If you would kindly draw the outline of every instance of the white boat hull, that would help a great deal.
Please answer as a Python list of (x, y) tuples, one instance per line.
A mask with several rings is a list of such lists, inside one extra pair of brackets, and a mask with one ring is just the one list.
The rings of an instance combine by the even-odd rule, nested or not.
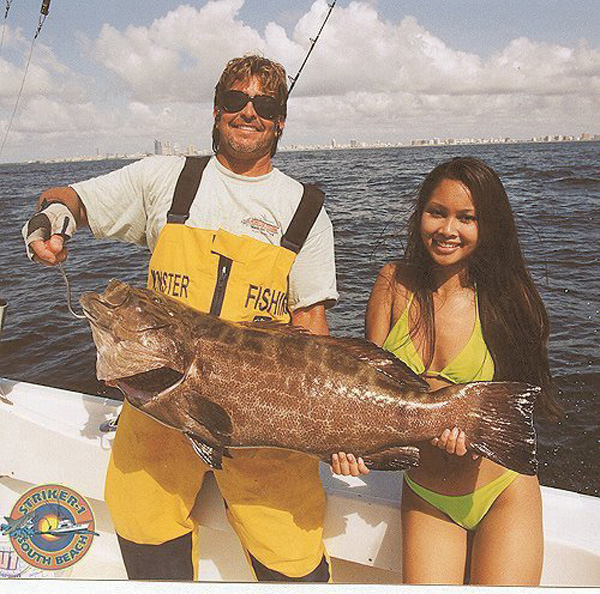
[[(110, 517), (103, 499), (104, 478), (114, 433), (101, 433), (99, 426), (116, 416), (120, 403), (113, 400), (0, 378), (0, 418), (2, 455), (0, 461), (0, 516), (7, 515), (21, 494), (36, 485), (58, 483), (69, 487), (86, 497), (94, 510), (96, 537), (90, 550), (82, 560), (64, 572), (60, 577), (99, 579), (121, 579), (126, 577)], [(322, 464), (321, 473), (328, 500), (324, 539), (332, 560), (335, 581), (339, 583), (401, 583), (401, 540), (399, 511), (402, 477), (398, 472), (375, 472), (363, 478), (332, 477), (327, 465)], [(542, 486), (544, 513), (545, 554), (542, 585), (571, 586), (600, 586), (600, 499), (593, 497)], [(211, 475), (207, 476), (194, 513), (199, 522), (201, 542), (200, 578), (207, 581), (252, 581), (241, 546), (226, 519), (222, 500)], [(0, 554), (10, 548), (7, 537), (0, 537)]]

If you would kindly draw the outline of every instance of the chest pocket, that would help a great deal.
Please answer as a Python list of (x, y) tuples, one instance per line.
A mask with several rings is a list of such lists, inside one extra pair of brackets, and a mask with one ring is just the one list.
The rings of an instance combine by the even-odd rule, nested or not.
[[(315, 186), (305, 186), (301, 201), (278, 247), (245, 235), (238, 236), (221, 229), (215, 231), (195, 228), (184, 225), (209, 158), (187, 158), (177, 183), (171, 208), (167, 217), (167, 223), (161, 232), (151, 260), (148, 281), (149, 287), (170, 295), (200, 310), (234, 321), (249, 321), (268, 318), (288, 323), (290, 317), (287, 305), (288, 277), (292, 265), (323, 205), (324, 194)], [(176, 279), (185, 279), (185, 291), (181, 290), (182, 282)]]

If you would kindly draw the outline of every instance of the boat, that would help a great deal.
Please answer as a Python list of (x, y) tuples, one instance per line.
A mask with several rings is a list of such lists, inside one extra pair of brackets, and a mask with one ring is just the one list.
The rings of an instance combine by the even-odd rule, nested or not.
[(84, 523), (73, 523), (68, 519), (63, 519), (58, 522), (57, 526), (49, 530), (46, 530), (42, 532), (38, 532), (38, 534), (48, 534), (58, 536), (67, 534), (71, 534), (83, 532), (83, 533), (90, 532), (89, 529), (90, 522)]
[[(70, 568), (45, 576), (72, 579), (118, 580), (126, 578), (109, 512), (103, 499), (104, 479), (114, 434), (110, 429), (122, 403), (117, 400), (0, 378), (0, 425), (2, 429), (2, 455), (0, 459), (0, 516), (7, 515), (22, 494), (37, 485), (60, 484), (69, 487), (85, 497), (94, 511), (96, 536), (87, 554)], [(364, 477), (341, 477), (332, 475), (327, 464), (321, 464), (321, 475), (328, 501), (325, 528), (325, 542), (331, 557), (334, 581), (338, 583), (401, 584), (401, 534), (399, 504), (402, 486), (402, 472), (374, 472)], [(600, 498), (543, 486), (542, 491), (544, 518), (545, 551), (542, 586), (600, 586)], [(224, 506), (213, 477), (208, 473), (194, 512), (199, 525), (201, 543), (200, 580), (211, 582), (253, 582), (241, 546), (226, 519)], [(10, 567), (18, 566), (7, 537), (0, 544), (0, 562)], [(31, 572), (31, 576), (40, 577), (40, 573)]]

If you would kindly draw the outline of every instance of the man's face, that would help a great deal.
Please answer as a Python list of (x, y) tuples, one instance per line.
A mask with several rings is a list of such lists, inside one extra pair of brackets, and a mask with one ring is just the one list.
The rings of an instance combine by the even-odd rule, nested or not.
[[(218, 152), (236, 159), (255, 160), (270, 154), (278, 130), (283, 130), (284, 122), (279, 117), (274, 121), (260, 117), (255, 110), (253, 103), (249, 101), (239, 112), (229, 113), (222, 108), (220, 116), (216, 107), (214, 113), (220, 135)], [(260, 80), (256, 77), (251, 77), (243, 81), (235, 81), (228, 90), (234, 90), (241, 91), (251, 96), (263, 95), (262, 85)]]

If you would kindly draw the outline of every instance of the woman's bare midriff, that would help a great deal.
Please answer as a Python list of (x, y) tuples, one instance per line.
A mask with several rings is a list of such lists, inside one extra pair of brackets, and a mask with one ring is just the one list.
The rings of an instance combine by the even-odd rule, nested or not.
[[(461, 457), (455, 454), (449, 454), (427, 442), (419, 444), (420, 452), (420, 462), (419, 466), (409, 471), (409, 477), (423, 487), (444, 495), (465, 495), (491, 482), (504, 473), (506, 469), (488, 459), (480, 457), (473, 461), (471, 450)], [(444, 380), (433, 377), (425, 377), (432, 391), (446, 387), (451, 384)], [(451, 431), (454, 427), (448, 427)], [(467, 444), (469, 437), (467, 433)]]
[(507, 469), (483, 457), (473, 461), (470, 452), (463, 456), (451, 455), (427, 443), (420, 444), (421, 452), (420, 465), (409, 471), (410, 478), (423, 487), (444, 495), (465, 495), (489, 483), (504, 473)]

